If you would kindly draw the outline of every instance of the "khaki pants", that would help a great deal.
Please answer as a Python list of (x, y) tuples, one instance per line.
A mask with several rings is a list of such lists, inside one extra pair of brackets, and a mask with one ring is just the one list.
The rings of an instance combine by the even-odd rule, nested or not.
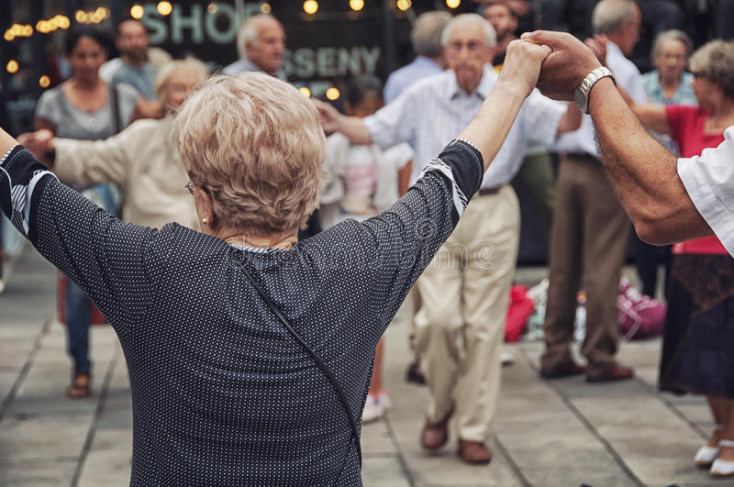
[(457, 227), (418, 281), (422, 304), (415, 318), (417, 345), (431, 395), (427, 414), (430, 421), (437, 422), (446, 416), (454, 406), (460, 438), (472, 441), (485, 441), (489, 434), (491, 423), (497, 408), (501, 378), (501, 365), (500, 354), (509, 299), (509, 289), (515, 272), (519, 235), (519, 207), (517, 198), (511, 186), (506, 185), (495, 194), (473, 197)]
[(581, 353), (588, 359), (588, 372), (592, 374), (604, 370), (613, 362), (619, 340), (617, 299), (621, 269), (624, 261), (630, 229), (630, 222), (614, 191), (600, 162), (592, 157), (566, 156), (562, 158), (557, 186), (557, 197), (551, 241), (549, 287), (544, 327), (546, 348), (540, 363), (543, 369), (550, 370), (571, 359), (570, 346), (573, 341), (574, 323), (579, 288), (586, 290), (586, 334)]

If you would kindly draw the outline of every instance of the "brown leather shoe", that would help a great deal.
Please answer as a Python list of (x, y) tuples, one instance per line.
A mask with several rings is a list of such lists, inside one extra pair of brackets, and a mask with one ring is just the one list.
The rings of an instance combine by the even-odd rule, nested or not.
[(592, 383), (598, 383), (618, 381), (630, 379), (635, 376), (632, 368), (623, 366), (615, 362), (606, 369), (600, 372), (592, 374), (587, 374), (586, 381)]
[(584, 374), (586, 371), (586, 367), (576, 364), (574, 361), (570, 360), (552, 369), (540, 369), (539, 375), (544, 379), (555, 379), (569, 377)]
[(421, 433), (421, 445), (428, 450), (436, 450), (445, 445), (448, 440), (448, 424), (453, 412), (453, 408), (446, 416), (446, 417), (437, 423), (431, 423), (427, 417)]
[(459, 439), (458, 452), (459, 455), (464, 462), (471, 464), (487, 464), (491, 462), (492, 458), (492, 451), (482, 442), (476, 442), (467, 440)]

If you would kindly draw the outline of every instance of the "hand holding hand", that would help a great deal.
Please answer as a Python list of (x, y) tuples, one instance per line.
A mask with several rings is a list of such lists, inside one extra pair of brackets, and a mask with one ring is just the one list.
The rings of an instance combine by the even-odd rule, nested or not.
[(540, 45), (530, 42), (519, 40), (514, 40), (508, 45), (505, 59), (499, 80), (503, 82), (509, 82), (522, 87), (524, 96), (528, 96), (536, 86), (541, 68), (541, 64), (551, 51), (549, 47), (544, 45)]
[(553, 99), (569, 101), (573, 101), (573, 91), (591, 71), (602, 65), (592, 50), (570, 34), (566, 33), (546, 31), (536, 31), (529, 33), (525, 33), (520, 37), (524, 40), (550, 47), (552, 51), (545, 59), (542, 65), (537, 87), (543, 94)]
[(50, 130), (42, 129), (35, 132), (21, 134), (18, 138), (19, 143), (26, 147), (34, 156), (37, 159), (43, 162), (47, 162), (47, 154), (55, 149), (54, 139), (54, 135)]
[(602, 65), (606, 67), (606, 59), (607, 51), (606, 47), (608, 40), (606, 35), (601, 34), (593, 37), (587, 38), (584, 42), (585, 45), (590, 48), (597, 58)]

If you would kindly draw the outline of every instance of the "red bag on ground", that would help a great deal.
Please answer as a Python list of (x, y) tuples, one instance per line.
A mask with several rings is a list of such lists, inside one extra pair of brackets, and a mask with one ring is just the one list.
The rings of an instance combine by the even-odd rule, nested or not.
[(517, 342), (525, 329), (528, 319), (533, 312), (534, 308), (534, 302), (527, 294), (527, 287), (520, 285), (513, 285), (510, 290), (510, 304), (508, 308), (505, 330), (505, 342)]

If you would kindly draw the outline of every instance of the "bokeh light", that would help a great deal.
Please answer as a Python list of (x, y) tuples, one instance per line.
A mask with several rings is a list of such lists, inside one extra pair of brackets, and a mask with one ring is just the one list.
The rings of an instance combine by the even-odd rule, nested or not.
[(173, 9), (171, 2), (170, 2), (166, 0), (159, 2), (157, 5), (157, 10), (161, 15), (166, 16), (170, 15)]
[(318, 10), (319, 9), (319, 5), (317, 1), (315, 0), (306, 0), (303, 4), (303, 8), (304, 12), (310, 15), (311, 15), (315, 14)]
[(135, 5), (131, 7), (130, 12), (130, 16), (134, 19), (138, 20), (142, 18), (144, 14), (144, 9), (142, 5)]
[(327, 99), (331, 101), (335, 101), (339, 99), (340, 95), (340, 90), (335, 87), (331, 87), (326, 90), (325, 95)]

